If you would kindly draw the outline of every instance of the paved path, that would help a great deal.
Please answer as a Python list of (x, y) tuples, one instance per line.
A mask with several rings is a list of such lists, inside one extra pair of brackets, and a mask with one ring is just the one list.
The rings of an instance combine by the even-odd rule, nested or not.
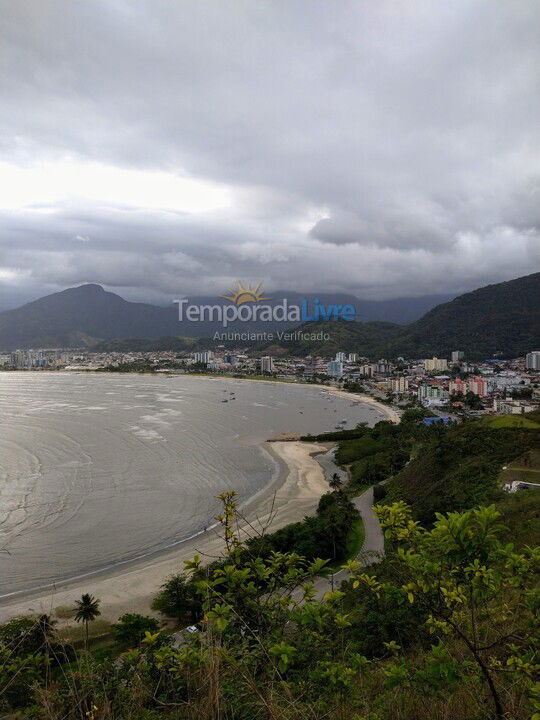
[[(384, 555), (384, 535), (373, 512), (373, 486), (359, 496), (351, 500), (359, 512), (364, 526), (364, 542), (357, 559), (365, 566), (378, 562)], [(344, 485), (350, 481), (347, 472), (335, 464), (334, 459), (335, 447), (327, 452), (316, 457), (323, 468), (327, 479), (337, 472)], [(330, 589), (339, 587), (340, 583), (348, 578), (348, 573), (344, 570), (340, 570), (328, 578), (320, 578), (315, 581), (316, 597), (321, 598)]]
[[(359, 512), (363, 522), (365, 536), (362, 548), (356, 559), (360, 561), (363, 567), (380, 561), (384, 555), (384, 535), (373, 512), (373, 487), (370, 487), (361, 495), (351, 500)], [(338, 588), (342, 582), (348, 579), (349, 573), (344, 570), (340, 570), (328, 578), (319, 578), (315, 583), (316, 594), (319, 599), (329, 590)]]

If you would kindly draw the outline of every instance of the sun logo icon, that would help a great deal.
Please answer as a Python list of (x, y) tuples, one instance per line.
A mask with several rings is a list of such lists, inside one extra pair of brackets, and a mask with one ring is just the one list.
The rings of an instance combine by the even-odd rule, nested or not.
[(261, 289), (262, 283), (260, 283), (254, 288), (248, 286), (244, 286), (240, 280), (236, 280), (236, 289), (228, 291), (230, 294), (219, 296), (239, 306), (245, 303), (255, 303), (272, 299), (269, 297), (263, 297), (262, 291)]

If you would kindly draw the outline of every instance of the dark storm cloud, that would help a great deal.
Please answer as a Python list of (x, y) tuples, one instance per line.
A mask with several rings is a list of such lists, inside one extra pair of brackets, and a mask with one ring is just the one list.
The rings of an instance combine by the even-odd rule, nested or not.
[[(540, 62), (540, 6), (534, 1), (437, 3), (285, 1), (251, 3), (240, 0), (216, 3), (109, 0), (87, 2), (4, 0), (0, 44), (4, 106), (0, 122), (0, 180), (23, 188), (0, 208), (0, 281), (6, 303), (85, 281), (101, 282), (129, 297), (167, 302), (181, 292), (219, 293), (237, 277), (264, 281), (268, 289), (346, 290), (378, 298), (438, 292), (457, 292), (537, 270), (540, 264), (539, 170)], [(118, 180), (92, 186), (78, 181), (93, 166), (129, 171)], [(207, 182), (191, 199), (168, 184), (179, 176)], [(137, 172), (148, 172), (148, 201)], [(219, 199), (196, 204), (212, 187)], [(51, 180), (33, 174), (40, 162)], [(160, 207), (161, 187), (170, 197)], [(131, 195), (131, 172), (138, 190)]]

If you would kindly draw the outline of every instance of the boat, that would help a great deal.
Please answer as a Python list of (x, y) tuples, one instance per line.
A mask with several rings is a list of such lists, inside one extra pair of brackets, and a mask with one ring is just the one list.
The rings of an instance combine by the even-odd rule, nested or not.
[(224, 399), (220, 402), (225, 403), (229, 402), (228, 401), (228, 399)]

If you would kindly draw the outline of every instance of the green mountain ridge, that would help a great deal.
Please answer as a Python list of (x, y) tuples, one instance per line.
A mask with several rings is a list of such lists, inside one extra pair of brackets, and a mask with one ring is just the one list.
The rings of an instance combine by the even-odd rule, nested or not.
[(308, 333), (324, 331), (330, 335), (329, 341), (311, 340), (295, 340), (285, 343), (269, 343), (257, 347), (276, 353), (329, 355), (339, 350), (359, 353), (371, 358), (404, 356), (419, 357), (436, 355), (447, 356), (454, 350), (463, 350), (469, 359), (479, 359), (483, 357), (515, 357), (540, 347), (540, 272), (517, 279), (487, 286), (460, 296), (449, 302), (437, 306), (413, 323), (405, 326), (386, 323), (329, 322), (305, 324), (298, 329)]

